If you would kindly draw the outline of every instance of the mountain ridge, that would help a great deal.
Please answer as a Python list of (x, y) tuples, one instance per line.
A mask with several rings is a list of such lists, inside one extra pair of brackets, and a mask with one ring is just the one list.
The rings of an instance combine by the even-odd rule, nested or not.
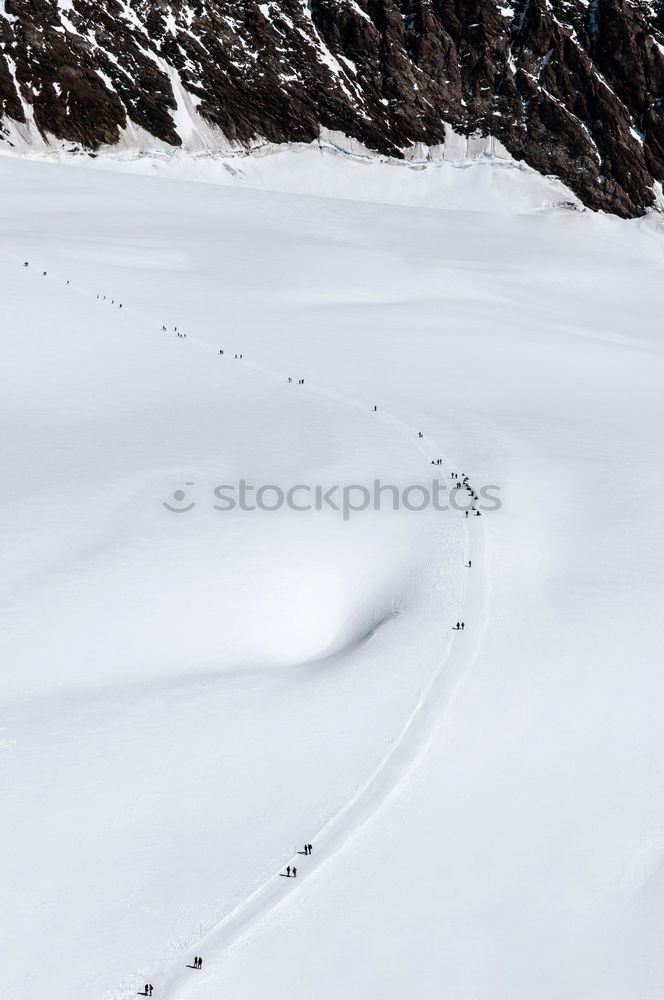
[(443, 145), (446, 125), (464, 135), (494, 136), (514, 158), (561, 179), (588, 207), (628, 217), (639, 216), (654, 203), (657, 187), (664, 179), (664, 5), (643, 0), (524, 0), (516, 5), (489, 0), (289, 0), (269, 2), (218, 0), (107, 0), (102, 6), (89, 0), (5, 0), (0, 6), (0, 110), (5, 144), (11, 141), (11, 123), (32, 123), (39, 132), (90, 151), (118, 144), (127, 126), (138, 126), (156, 141), (177, 149), (183, 145), (182, 101), (232, 146), (248, 147), (260, 140), (275, 143), (315, 141), (322, 129), (340, 132), (381, 154), (399, 158), (414, 144)]

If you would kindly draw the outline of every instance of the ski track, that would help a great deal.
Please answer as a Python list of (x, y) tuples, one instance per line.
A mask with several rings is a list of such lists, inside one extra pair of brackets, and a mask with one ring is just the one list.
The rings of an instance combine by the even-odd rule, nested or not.
[[(485, 565), (485, 523), (462, 517), (466, 537), (464, 564), (471, 560), (473, 568), (464, 572), (460, 606), (471, 627), (450, 637), (447, 647), (415, 706), (382, 760), (345, 805), (311, 838), (313, 853), (305, 858), (306, 869), (298, 865), (298, 877), (283, 884), (280, 877), (286, 864), (298, 864), (298, 855), (285, 857), (280, 870), (272, 875), (200, 938), (194, 948), (206, 954), (200, 975), (210, 981), (214, 974), (210, 960), (235, 943), (285, 901), (285, 889), (294, 892), (339, 853), (405, 784), (420, 762), (451, 709), (454, 698), (477, 653), (485, 624), (488, 589)], [(154, 976), (144, 968), (125, 980), (125, 986), (107, 991), (106, 1000), (125, 1000), (136, 995), (137, 983), (157, 979), (158, 995), (173, 1000), (184, 1000), (191, 980), (187, 965), (192, 956), (177, 953)], [(115, 302), (51, 270), (44, 274), (30, 262), (30, 273), (44, 280), (55, 277), (73, 292), (142, 319), (158, 334), (178, 337), (174, 329), (162, 330), (163, 322), (139, 309)], [(430, 438), (417, 438), (418, 430), (404, 420), (381, 409), (375, 416), (405, 433), (427, 460), (444, 454)], [(366, 414), (369, 403), (333, 389), (306, 382), (303, 389)], [(264, 377), (284, 383), (288, 375), (243, 358), (243, 364)], [(222, 362), (235, 359), (225, 347), (223, 356), (205, 340), (187, 335), (184, 339), (198, 347), (214, 353)], [(5, 250), (5, 255), (23, 265), (22, 258)]]

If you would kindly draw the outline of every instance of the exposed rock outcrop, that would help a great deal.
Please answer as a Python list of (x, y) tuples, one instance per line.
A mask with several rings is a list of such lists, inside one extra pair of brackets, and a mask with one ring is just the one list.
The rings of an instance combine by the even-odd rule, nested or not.
[(588, 206), (627, 216), (640, 215), (653, 201), (654, 183), (664, 181), (664, 4), (632, 0), (521, 0), (516, 7), (490, 0), (119, 0), (7, 0), (0, 7), (0, 113), (5, 121), (30, 122), (40, 132), (91, 150), (117, 142), (130, 122), (171, 147), (182, 145), (188, 108), (233, 141), (245, 145), (262, 138), (275, 142), (315, 140), (321, 127), (343, 133), (382, 153), (399, 157), (414, 143), (444, 143), (446, 122), (459, 132), (496, 136), (515, 157), (566, 182)]

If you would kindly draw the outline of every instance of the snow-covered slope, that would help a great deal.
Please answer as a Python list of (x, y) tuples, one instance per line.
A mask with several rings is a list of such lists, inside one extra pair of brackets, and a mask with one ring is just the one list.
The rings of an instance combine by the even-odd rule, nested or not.
[(554, 177), (544, 177), (522, 162), (515, 161), (500, 143), (489, 137), (466, 138), (447, 128), (445, 144), (438, 147), (415, 146), (408, 157), (402, 160), (381, 156), (341, 133), (323, 132), (315, 143), (265, 144), (248, 155), (239, 153), (141, 152), (129, 146), (108, 147), (92, 159), (50, 149), (37, 150), (24, 143), (12, 152), (0, 148), (0, 153), (43, 162), (71, 164), (90, 170), (127, 172), (131, 174), (353, 200), (438, 208), (461, 208), (465, 210), (511, 212), (560, 208), (586, 210), (571, 190)]
[[(2, 456), (2, 765), (3, 997), (128, 998), (152, 981), (156, 997), (331, 997), (654, 998), (661, 986), (662, 692), (658, 656), (658, 600), (662, 589), (659, 449), (663, 366), (658, 314), (663, 257), (657, 220), (628, 224), (589, 213), (532, 211), (560, 193), (524, 197), (529, 215), (362, 203), (3, 160), (0, 271), (3, 277)], [(475, 485), (499, 484), (503, 508), (467, 522), (459, 512), (314, 512), (215, 511), (214, 487), (244, 478), (257, 485), (427, 483), (440, 456), (443, 477), (465, 470)], [(467, 204), (477, 209), (486, 175), (481, 165), (460, 172)], [(295, 862), (299, 877), (287, 881), (277, 873)], [(315, 844), (312, 859), (296, 854), (307, 839)], [(197, 953), (205, 958), (200, 973), (185, 967)]]

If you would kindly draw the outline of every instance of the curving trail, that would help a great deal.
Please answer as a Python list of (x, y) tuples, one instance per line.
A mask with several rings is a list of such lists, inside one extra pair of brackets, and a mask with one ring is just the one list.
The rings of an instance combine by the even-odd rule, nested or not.
[[(197, 950), (205, 955), (217, 954), (230, 946), (285, 901), (285, 889), (295, 892), (304, 880), (311, 878), (347, 844), (381, 809), (388, 800), (405, 784), (423, 756), (450, 709), (455, 692), (471, 664), (478, 649), (483, 629), (487, 592), (483, 570), (484, 530), (474, 519), (475, 530), (467, 532), (466, 558), (472, 559), (473, 569), (467, 571), (463, 597), (464, 614), (473, 625), (467, 631), (455, 633), (421, 696), (383, 760), (354, 795), (312, 839), (313, 851), (298, 867), (298, 879), (283, 883), (276, 873), (199, 940)], [(175, 1000), (184, 1000), (191, 979), (181, 957), (171, 962), (164, 979), (164, 968), (160, 969), (160, 994)]]
[[(263, 920), (306, 880), (314, 877), (381, 809), (388, 800), (406, 783), (445, 720), (455, 694), (477, 653), (484, 628), (488, 588), (484, 562), (485, 550), (484, 521), (458, 516), (463, 520), (466, 537), (464, 564), (472, 560), (472, 569), (464, 569), (461, 605), (457, 613), (470, 624), (467, 630), (450, 633), (448, 643), (413, 709), (382, 760), (346, 804), (311, 839), (314, 852), (298, 865), (298, 878), (284, 882), (277, 871), (205, 934), (194, 947), (205, 956), (201, 976), (206, 977), (209, 958), (222, 952)], [(141, 978), (158, 981), (158, 996), (184, 1000), (191, 981), (191, 970), (186, 967), (192, 956), (176, 955), (153, 974), (141, 973)], [(46, 275), (31, 266), (39, 281), (55, 277), (76, 293), (99, 299), (101, 305), (123, 309), (123, 313), (137, 316), (161, 337), (179, 336), (172, 331), (163, 332), (161, 323), (146, 313), (104, 298), (52, 271)], [(382, 408), (375, 417), (391, 424), (414, 443), (427, 460), (443, 453), (428, 438), (418, 439), (418, 430)], [(303, 388), (309, 392), (338, 402), (366, 415), (369, 403), (307, 382)], [(284, 383), (286, 374), (243, 359), (243, 364), (260, 374)], [(192, 336), (185, 336), (190, 343), (217, 356), (222, 364), (233, 357), (230, 350), (222, 357), (207, 342)], [(108, 991), (107, 997), (116, 1000), (135, 995), (135, 988)], [(299, 863), (296, 858), (285, 863)]]

